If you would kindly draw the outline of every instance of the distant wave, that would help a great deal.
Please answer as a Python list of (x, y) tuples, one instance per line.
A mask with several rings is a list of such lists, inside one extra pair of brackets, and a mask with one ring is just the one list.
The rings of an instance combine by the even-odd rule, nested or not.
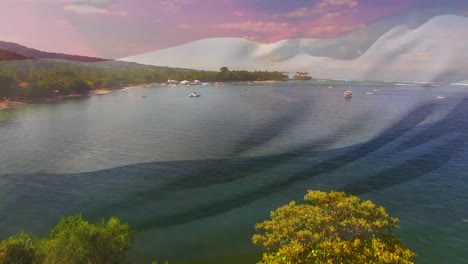
[(420, 85), (413, 83), (396, 83), (393, 85), (398, 86), (420, 86)]
[(451, 83), (451, 85), (460, 86), (468, 86), (468, 83)]

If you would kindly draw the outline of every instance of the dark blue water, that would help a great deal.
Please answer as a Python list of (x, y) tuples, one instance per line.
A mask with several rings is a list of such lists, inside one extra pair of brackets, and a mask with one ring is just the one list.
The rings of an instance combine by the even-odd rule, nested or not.
[[(28, 105), (0, 112), (0, 236), (4, 238), (21, 230), (43, 234), (63, 215), (81, 212), (91, 220), (117, 215), (137, 230), (136, 242), (130, 258), (137, 263), (148, 263), (152, 260), (169, 260), (173, 263), (253, 263), (259, 258), (258, 249), (250, 245), (255, 223), (266, 219), (271, 210), (291, 200), (301, 200), (307, 189), (340, 190), (372, 200), (386, 207), (391, 214), (400, 218), (402, 227), (397, 236), (418, 254), (417, 263), (468, 263), (468, 117), (468, 87), (447, 85), (438, 87), (412, 86), (396, 86), (390, 83), (346, 82), (286, 82), (267, 84), (236, 84), (202, 87), (156, 87), (119, 91), (106, 95), (52, 104)], [(354, 95), (352, 99), (343, 99), (343, 91), (352, 84)], [(187, 96), (194, 88), (203, 95), (194, 99)]]

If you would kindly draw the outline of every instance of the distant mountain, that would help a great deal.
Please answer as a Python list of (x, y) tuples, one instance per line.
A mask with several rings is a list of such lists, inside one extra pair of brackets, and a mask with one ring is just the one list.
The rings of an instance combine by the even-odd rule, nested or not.
[(200, 40), (175, 47), (125, 58), (121, 60), (153, 65), (190, 68), (206, 70), (217, 70), (223, 66), (233, 69), (258, 70), (278, 70), (310, 72), (313, 77), (339, 79), (358, 79), (433, 82), (456, 82), (468, 78), (468, 18), (454, 15), (435, 16), (418, 27), (411, 29), (404, 25), (395, 27), (384, 34), (359, 56), (353, 59), (337, 59), (324, 56), (317, 56), (311, 55), (319, 40), (309, 39), (299, 39), (285, 40), (272, 44), (261, 44), (248, 40), (236, 38), (216, 38)]
[(4, 69), (14, 68), (18, 69), (22, 69), (26, 71), (32, 68), (37, 70), (40, 69), (49, 70), (60, 69), (71, 66), (74, 67), (82, 67), (90, 69), (93, 68), (98, 70), (101, 69), (106, 69), (114, 71), (130, 71), (153, 70), (160, 72), (168, 71), (177, 72), (193, 72), (193, 70), (185, 68), (179, 68), (160, 66), (147, 65), (139, 64), (132, 62), (126, 62), (122, 61), (110, 60), (98, 62), (83, 62), (67, 60), (55, 59), (35, 59), (31, 61), (25, 60), (21, 60), (1, 61), (0, 66), (0, 72)]
[(18, 53), (5, 50), (0, 49), (0, 61), (9, 61), (24, 60), (31, 59), (31, 57), (27, 57), (19, 54)]
[(38, 59), (57, 59), (74, 61), (83, 62), (96, 62), (107, 61), (107, 59), (92, 57), (85, 56), (73, 55), (58, 53), (45, 52), (20, 45), (16, 43), (0, 41), (0, 49), (3, 50), (13, 52), (26, 57)]

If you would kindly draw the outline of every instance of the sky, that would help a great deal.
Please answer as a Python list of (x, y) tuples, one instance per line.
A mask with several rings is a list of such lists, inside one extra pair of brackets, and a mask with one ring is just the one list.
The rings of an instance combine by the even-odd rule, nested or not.
[(280, 40), (295, 38), (336, 38), (379, 22), (389, 18), (430, 9), (440, 10), (440, 12), (468, 16), (468, 0), (0, 0), (0, 40), (14, 42), (30, 47), (46, 51), (110, 58), (119, 58), (175, 46), (200, 39), (219, 37), (236, 37), (248, 39), (262, 43), (272, 43)]

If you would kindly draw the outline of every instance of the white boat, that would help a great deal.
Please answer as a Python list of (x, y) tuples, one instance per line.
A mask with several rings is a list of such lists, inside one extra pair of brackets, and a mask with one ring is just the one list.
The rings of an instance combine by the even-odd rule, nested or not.
[(352, 96), (352, 91), (350, 87), (349, 87), (347, 91), (344, 92), (344, 98), (351, 98)]
[(195, 98), (196, 97), (200, 97), (200, 93), (199, 95), (198, 93), (194, 91), (195, 92), (190, 93), (189, 96), (190, 97)]

